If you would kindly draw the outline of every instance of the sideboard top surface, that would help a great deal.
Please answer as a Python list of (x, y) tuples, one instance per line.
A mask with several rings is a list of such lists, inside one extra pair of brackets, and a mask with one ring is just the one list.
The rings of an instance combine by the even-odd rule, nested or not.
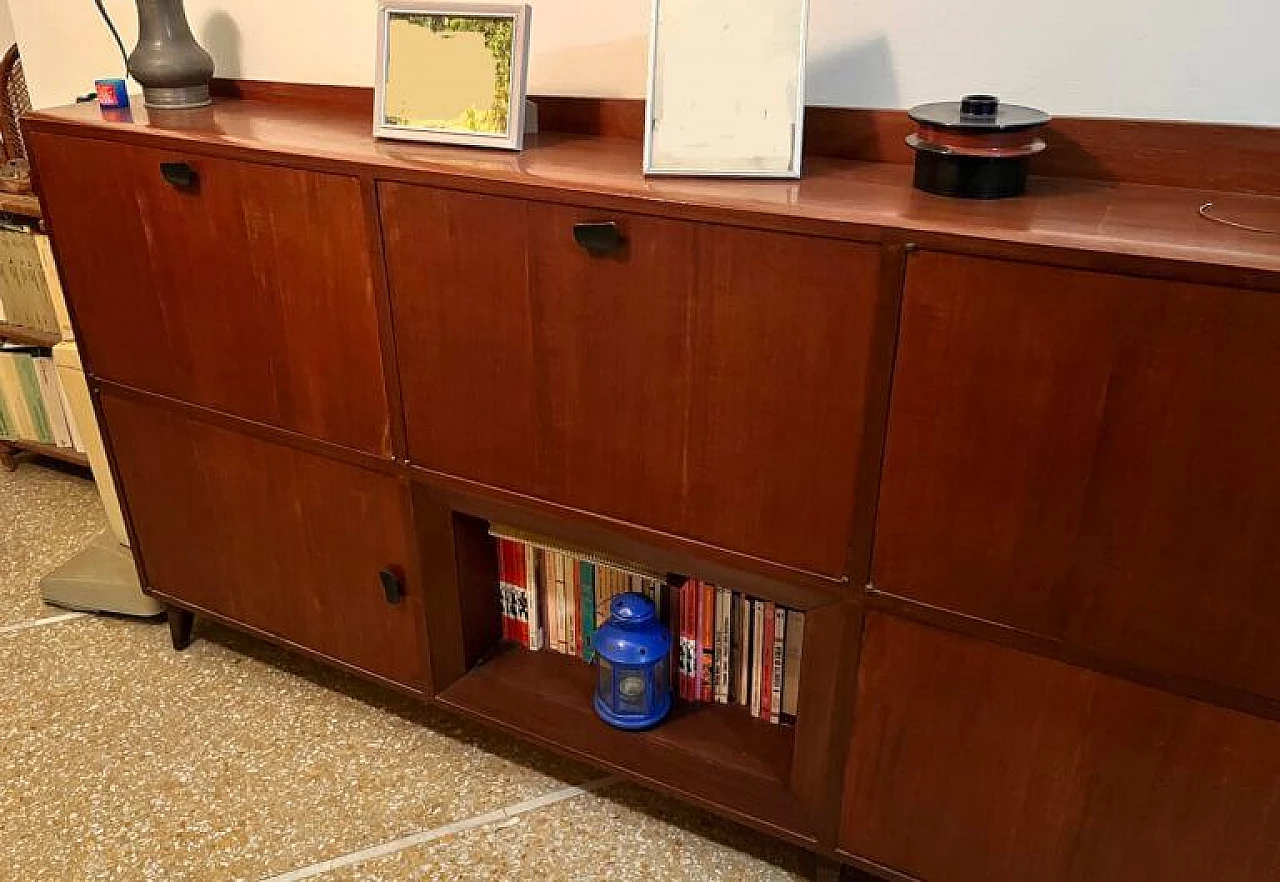
[(631, 140), (560, 134), (532, 136), (524, 152), (513, 152), (374, 140), (368, 116), (341, 107), (296, 105), (257, 100), (217, 99), (211, 107), (195, 111), (149, 113), (140, 106), (109, 120), (94, 103), (43, 110), (26, 117), (31, 130), (127, 141), (180, 143), (196, 151), (257, 154), (243, 158), (304, 164), (335, 170), (351, 165), (372, 170), (377, 176), (516, 195), (603, 204), (618, 198), (651, 204), (633, 207), (669, 215), (710, 216), (743, 214), (800, 230), (874, 240), (885, 232), (962, 237), (966, 239), (1219, 266), (1265, 274), (1280, 273), (1280, 235), (1245, 230), (1205, 220), (1199, 214), (1200, 205), (1213, 200), (1218, 212), (1257, 227), (1280, 228), (1280, 198), (1177, 188), (1060, 178), (1033, 178), (1029, 196), (994, 202), (953, 200), (913, 190), (908, 166), (817, 157), (807, 159), (801, 181), (773, 181), (644, 177), (641, 171), (641, 144)]

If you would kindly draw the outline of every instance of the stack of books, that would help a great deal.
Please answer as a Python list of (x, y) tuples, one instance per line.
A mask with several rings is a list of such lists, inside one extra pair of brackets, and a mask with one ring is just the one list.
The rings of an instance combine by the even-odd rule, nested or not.
[(671, 628), (673, 689), (678, 698), (690, 703), (736, 704), (748, 709), (752, 716), (774, 723), (795, 722), (804, 638), (804, 613), (691, 578), (677, 585), (642, 568), (597, 555), (573, 552), (507, 535), (511, 531), (495, 528), (499, 561), (499, 593), (503, 638), (532, 650), (546, 649), (591, 661), (595, 630), (608, 619), (610, 598), (622, 592), (639, 592), (653, 599), (660, 619)]
[(69, 404), (66, 400), (49, 349), (6, 345), (0, 347), (0, 440), (17, 441), (32, 441), (86, 452), (83, 441), (75, 425)]
[(677, 695), (685, 701), (740, 705), (749, 709), (752, 716), (774, 723), (795, 721), (803, 650), (805, 613), (692, 578), (679, 587), (673, 587), (673, 606), (679, 611), (672, 631), (678, 640)]
[(590, 661), (594, 656), (592, 641), (596, 629), (608, 619), (610, 601), (615, 595), (628, 592), (643, 593), (656, 603), (659, 616), (663, 616), (665, 595), (661, 581), (654, 576), (624, 569), (601, 559), (543, 547), (509, 538), (498, 537), (499, 561), (499, 586), (503, 638), (535, 650), (544, 648)]
[(22, 228), (0, 226), (0, 322), (19, 326), (52, 334), (60, 333), (51, 285), (56, 286), (57, 273), (47, 237)]

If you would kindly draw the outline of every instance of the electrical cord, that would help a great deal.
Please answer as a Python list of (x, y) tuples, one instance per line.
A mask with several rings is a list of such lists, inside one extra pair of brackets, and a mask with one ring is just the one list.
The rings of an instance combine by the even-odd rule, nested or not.
[(104, 5), (104, 0), (94, 0), (96, 6), (102, 18), (106, 24), (118, 47), (125, 67), (125, 76), (128, 77), (128, 55), (118, 31), (108, 13)]
[(1210, 221), (1245, 231), (1276, 235), (1280, 235), (1280, 229), (1262, 227), (1244, 223), (1219, 216), (1213, 213), (1213, 202), (1207, 202), (1200, 207), (1199, 212), (1200, 216)]

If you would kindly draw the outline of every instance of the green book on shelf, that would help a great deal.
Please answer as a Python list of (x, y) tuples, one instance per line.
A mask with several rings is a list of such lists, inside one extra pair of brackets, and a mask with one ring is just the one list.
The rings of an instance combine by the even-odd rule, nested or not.
[(583, 658), (590, 662), (593, 658), (595, 653), (593, 641), (596, 624), (596, 565), (588, 561), (579, 561), (579, 575), (581, 602), (581, 620)]
[(48, 417), (45, 410), (38, 377), (32, 354), (21, 352), (16, 360), (23, 398), (35, 428), (34, 440), (47, 444), (53, 444), (54, 441)]
[(19, 353), (11, 353), (6, 349), (0, 346), (0, 394), (5, 400), (7, 407), (7, 415), (11, 440), (23, 440), (35, 437), (35, 429), (28, 410), (24, 405), (23, 394), (17, 363), (19, 359)]
[(0, 440), (16, 440), (16, 435), (10, 415), (6, 397), (3, 388), (0, 386)]

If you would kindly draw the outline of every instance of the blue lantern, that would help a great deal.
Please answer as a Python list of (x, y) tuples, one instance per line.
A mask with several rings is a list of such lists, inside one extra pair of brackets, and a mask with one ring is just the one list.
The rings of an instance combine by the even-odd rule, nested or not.
[(671, 702), (670, 663), (671, 639), (667, 628), (658, 621), (653, 602), (641, 593), (624, 593), (613, 597), (610, 606), (610, 619), (596, 631), (594, 639), (597, 685), (594, 706), (599, 716), (610, 725), (627, 730), (645, 729), (659, 723), (670, 712)]

